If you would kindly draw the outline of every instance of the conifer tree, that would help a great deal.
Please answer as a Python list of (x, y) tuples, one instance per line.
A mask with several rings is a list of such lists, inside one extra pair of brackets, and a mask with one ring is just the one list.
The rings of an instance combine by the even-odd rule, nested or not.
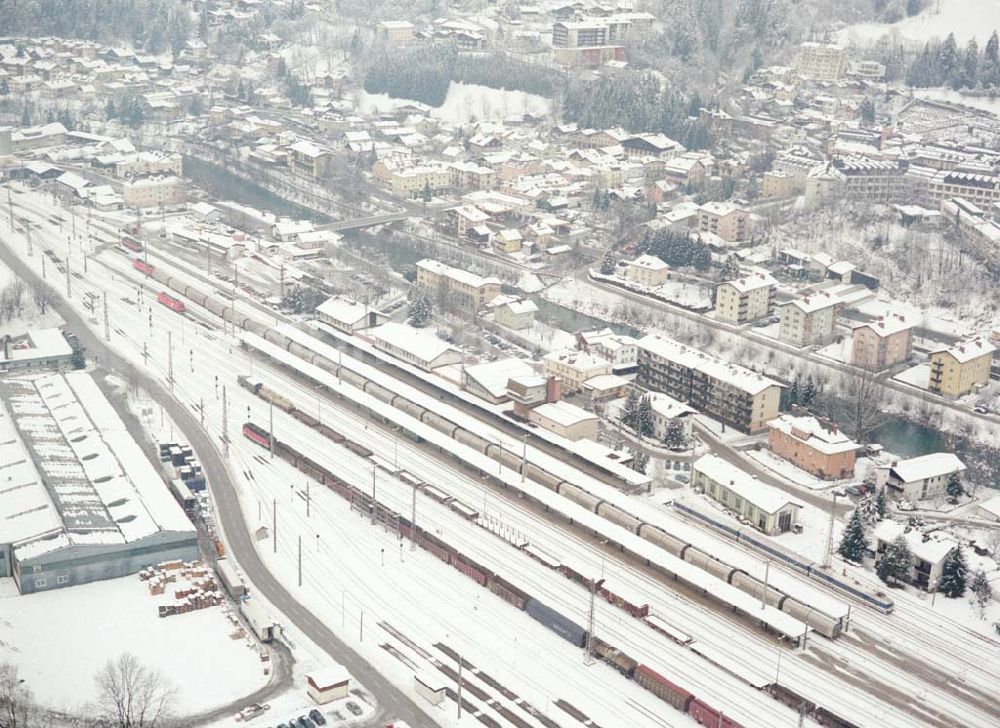
[(967, 567), (961, 547), (956, 547), (947, 555), (942, 568), (942, 574), (938, 586), (941, 591), (949, 598), (957, 598), (963, 596), (966, 590)]
[(860, 512), (856, 509), (853, 513), (847, 527), (844, 532), (838, 551), (839, 555), (850, 561), (861, 563), (869, 545), (868, 539), (865, 533)]

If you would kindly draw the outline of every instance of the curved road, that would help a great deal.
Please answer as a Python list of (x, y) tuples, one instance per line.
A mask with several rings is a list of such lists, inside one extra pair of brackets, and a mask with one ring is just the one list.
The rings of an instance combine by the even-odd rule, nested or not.
[[(58, 290), (54, 290), (52, 307), (78, 336), (92, 358), (99, 353), (101, 366), (118, 373), (135, 372), (135, 380), (149, 392), (151, 397), (165, 409), (190, 442), (195, 444), (214, 496), (218, 521), (227, 538), (228, 546), (254, 588), (276, 608), (288, 622), (292, 624), (336, 661), (342, 664), (378, 698), (380, 705), (375, 719), (389, 718), (405, 720), (415, 728), (431, 728), (436, 725), (411, 699), (376, 671), (357, 653), (343, 642), (315, 615), (297, 602), (293, 595), (268, 571), (256, 550), (239, 504), (234, 482), (212, 438), (186, 406), (175, 399), (155, 380), (109, 347), (88, 326)], [(0, 244), (0, 258), (30, 287), (44, 282), (22, 262), (6, 244)]]

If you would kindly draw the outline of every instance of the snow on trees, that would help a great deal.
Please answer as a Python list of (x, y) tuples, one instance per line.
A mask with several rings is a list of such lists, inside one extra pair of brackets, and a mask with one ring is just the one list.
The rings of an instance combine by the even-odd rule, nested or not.
[(631, 465), (632, 469), (637, 472), (645, 474), (649, 460), (649, 456), (644, 452), (640, 450), (634, 450)]
[(837, 552), (846, 559), (853, 562), (861, 563), (870, 544), (864, 530), (861, 515), (857, 508), (853, 513), (845, 531)]
[(600, 271), (601, 275), (610, 275), (614, 273), (617, 262), (612, 250), (608, 249), (604, 255), (601, 262)]
[(652, 401), (649, 395), (641, 397), (638, 406), (635, 429), (638, 435), (642, 437), (651, 436), (654, 432), (654, 418), (652, 405)]
[(959, 547), (952, 550), (945, 559), (942, 569), (942, 573), (938, 587), (948, 598), (957, 598), (963, 596), (966, 591), (967, 567), (962, 549)]
[(901, 535), (890, 543), (879, 561), (876, 571), (879, 578), (886, 583), (895, 582), (909, 578), (912, 561), (912, 554), (905, 538)]
[(971, 601), (978, 612), (980, 619), (984, 619), (986, 608), (992, 600), (993, 592), (984, 568), (976, 571), (970, 586), (971, 594)]
[(639, 411), (640, 395), (636, 389), (631, 389), (627, 395), (626, 400), (619, 413), (619, 421), (626, 427), (633, 430), (636, 429)]
[(410, 290), (408, 314), (410, 324), (418, 328), (426, 327), (430, 321), (432, 313), (431, 302), (426, 292), (421, 287), (415, 287)]
[(677, 417), (668, 421), (665, 429), (664, 438), (664, 443), (668, 448), (676, 450), (683, 449), (686, 443), (683, 423)]
[(879, 516), (876, 499), (875, 497), (868, 497), (860, 500), (857, 507), (857, 512), (859, 512), (862, 523), (867, 527), (871, 527), (879, 520)]
[(962, 485), (960, 477), (957, 472), (954, 472), (949, 475), (946, 487), (946, 494), (952, 499), (956, 499), (965, 493)]
[(884, 486), (878, 491), (875, 501), (875, 508), (879, 519), (884, 518), (886, 513), (886, 490)]

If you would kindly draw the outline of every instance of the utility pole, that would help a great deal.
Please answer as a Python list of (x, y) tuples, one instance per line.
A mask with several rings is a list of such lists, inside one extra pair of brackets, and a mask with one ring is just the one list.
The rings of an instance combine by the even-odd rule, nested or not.
[(272, 508), (272, 529), (273, 553), (277, 554), (277, 523), (276, 512), (277, 500), (278, 499), (274, 498)]
[(306, 504), (307, 518), (311, 517), (311, 504), (310, 489), (310, 485), (309, 481), (306, 481)]
[(144, 365), (148, 365), (148, 355), (147, 342), (143, 341), (143, 353)]
[(43, 280), (47, 280), (46, 264), (46, 260), (44, 256), (42, 258), (42, 266)]
[(364, 615), (364, 610), (362, 607), (361, 611), (359, 629), (359, 640), (363, 643), (363, 637)]
[(225, 454), (228, 460), (229, 454), (228, 420), (228, 406), (226, 388), (223, 384), (222, 411), (223, 437), (225, 452)]
[(167, 381), (170, 382), (170, 392), (174, 391), (174, 331), (167, 331)]
[(522, 435), (523, 452), (522, 450), (521, 480), (522, 485), (526, 482), (526, 462), (527, 442), (528, 434), (526, 433)]
[(416, 547), (415, 541), (416, 521), (416, 499), (417, 494), (416, 483), (412, 487), (411, 518), (410, 534), (411, 540), (410, 550), (414, 551)]
[(9, 180), (7, 183), (7, 191), (8, 211), (10, 231), (14, 231), (14, 220), (12, 204), (11, 184)]
[(200, 424), (204, 427), (204, 401), (202, 396), (199, 400)]
[(274, 433), (273, 408), (273, 402), (269, 402), (269, 430), (270, 434), (269, 441), (269, 456), (273, 461), (273, 445), (275, 436)]
[(828, 569), (832, 566), (832, 553), (833, 537), (836, 509), (837, 492), (834, 492), (832, 502), (829, 527), (827, 537), (827, 541), (823, 566)]
[(463, 661), (460, 654), (458, 657), (458, 686), (457, 695), (457, 717), (460, 721), (462, 713), (462, 700), (463, 678), (462, 670), (463, 668)]
[(375, 509), (376, 501), (376, 468), (373, 464), (372, 471), (372, 506), (371, 521), (372, 525), (375, 525), (376, 519), (375, 515), (376, 507)]
[(25, 218), (23, 221), (25, 227), (25, 231), (27, 247), (27, 253), (29, 257), (33, 256), (33, 251), (31, 241), (31, 222)]
[(586, 652), (584, 660), (584, 664), (588, 666), (594, 664), (595, 660), (593, 654), (593, 645), (596, 590), (604, 583), (605, 579), (591, 580), (591, 584), (588, 619), (588, 626), (586, 640)]
[(67, 251), (66, 264), (66, 291), (67, 299), (71, 299), (71, 259), (69, 251)]
[(301, 534), (298, 537), (298, 586), (301, 587), (302, 585), (302, 551)]
[(107, 294), (106, 290), (102, 291), (103, 295), (103, 307), (104, 329), (105, 337), (106, 341), (110, 341), (110, 333), (108, 313)]
[(769, 581), (769, 575), (770, 559), (766, 561), (765, 572), (764, 588), (762, 593), (761, 604), (761, 608), (762, 610), (766, 608), (766, 594), (768, 589)]

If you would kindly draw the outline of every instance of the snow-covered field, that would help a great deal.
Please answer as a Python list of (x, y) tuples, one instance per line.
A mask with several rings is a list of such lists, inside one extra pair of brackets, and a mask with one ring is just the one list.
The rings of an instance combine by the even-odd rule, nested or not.
[[(551, 102), (543, 97), (519, 91), (494, 89), (485, 86), (452, 82), (444, 102), (440, 107), (431, 109), (430, 115), (452, 124), (464, 125), (480, 121), (500, 121), (511, 116), (523, 114), (545, 115), (550, 112)], [(357, 106), (362, 113), (384, 112), (416, 103), (410, 100), (392, 98), (385, 94), (370, 94), (362, 90), (358, 93)]]
[(172, 594), (151, 597), (145, 584), (136, 575), (28, 595), (19, 595), (12, 578), (0, 582), (0, 660), (12, 662), (43, 705), (72, 713), (95, 699), (94, 677), (107, 661), (125, 652), (133, 653), (146, 668), (157, 670), (178, 689), (177, 710), (180, 714), (198, 712), (224, 705), (265, 685), (268, 679), (256, 652), (243, 640), (230, 637), (237, 631), (221, 606), (159, 619), (157, 605), (172, 600)]
[(894, 24), (874, 23), (863, 23), (846, 27), (837, 34), (839, 42), (872, 42), (886, 35), (894, 35), (905, 41), (920, 43), (935, 38), (943, 40), (950, 32), (954, 34), (961, 49), (969, 39), (974, 36), (982, 49), (993, 30), (1000, 28), (1000, 3), (996, 0), (932, 0), (922, 13)]

